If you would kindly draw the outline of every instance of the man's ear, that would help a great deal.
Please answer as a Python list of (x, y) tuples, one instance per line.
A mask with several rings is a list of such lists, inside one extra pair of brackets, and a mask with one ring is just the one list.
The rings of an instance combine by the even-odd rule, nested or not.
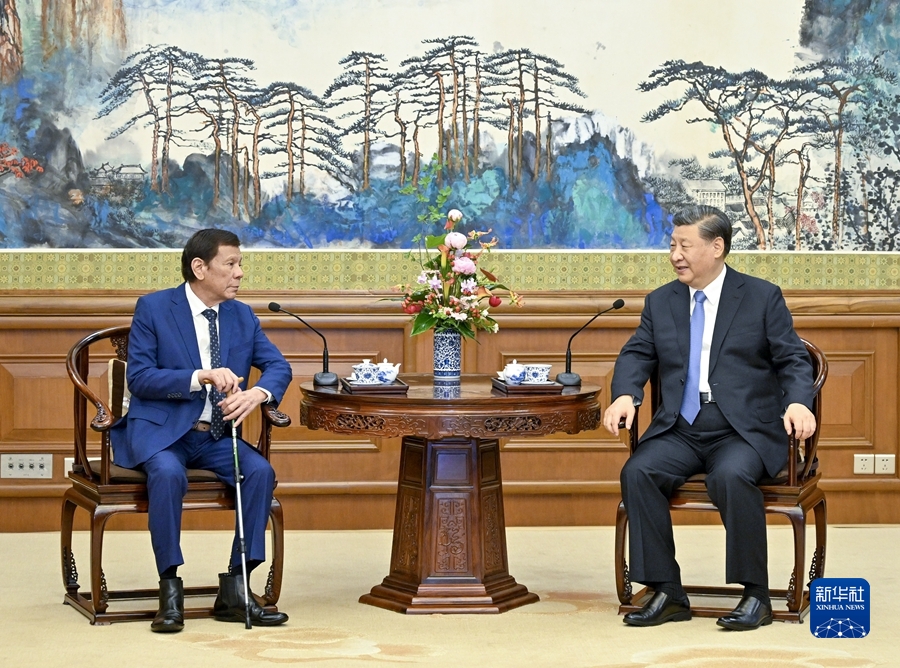
[(203, 280), (205, 276), (206, 264), (200, 257), (194, 257), (191, 262), (191, 268), (193, 272), (195, 277), (199, 280)]
[(713, 241), (713, 245), (716, 252), (716, 257), (720, 258), (724, 257), (724, 247), (725, 249), (724, 239), (721, 237), (716, 237)]

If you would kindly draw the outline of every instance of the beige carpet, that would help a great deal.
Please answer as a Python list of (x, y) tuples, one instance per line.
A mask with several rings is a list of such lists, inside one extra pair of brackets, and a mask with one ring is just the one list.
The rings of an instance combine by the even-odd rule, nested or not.
[[(855, 527), (831, 526), (825, 574), (831, 577), (864, 577), (872, 584), (872, 632), (866, 639), (815, 639), (807, 626), (777, 623), (753, 632), (732, 633), (717, 629), (715, 620), (700, 619), (645, 629), (626, 627), (616, 613), (613, 573), (613, 528), (510, 528), (508, 534), (510, 571), (518, 581), (540, 595), (541, 602), (495, 616), (461, 615), (407, 616), (360, 604), (356, 600), (387, 574), (391, 540), (389, 531), (287, 532), (285, 581), (280, 607), (292, 617), (286, 626), (246, 631), (242, 625), (190, 619), (182, 634), (154, 635), (145, 622), (92, 626), (75, 610), (63, 604), (58, 534), (0, 534), (0, 560), (7, 575), (0, 610), (0, 666), (166, 666), (255, 667), (285, 665), (332, 666), (464, 666), (654, 667), (785, 667), (860, 668), (868, 666), (900, 666), (900, 652), (895, 639), (900, 617), (900, 599), (895, 565), (900, 544), (900, 526)], [(152, 586), (154, 572), (148, 537), (145, 533), (115, 532), (108, 534), (105, 572), (111, 587), (125, 585)], [(723, 531), (717, 527), (678, 527), (678, 548), (686, 582), (703, 573), (719, 583), (723, 577)], [(228, 549), (229, 536), (221, 532), (189, 532), (183, 543), (188, 564), (180, 570), (188, 585), (211, 582)], [(786, 526), (770, 528), (770, 570), (774, 581), (789, 570), (790, 533)], [(82, 579), (87, 572), (87, 534), (81, 533), (75, 548)], [(254, 576), (253, 589), (262, 589), (262, 574)]]

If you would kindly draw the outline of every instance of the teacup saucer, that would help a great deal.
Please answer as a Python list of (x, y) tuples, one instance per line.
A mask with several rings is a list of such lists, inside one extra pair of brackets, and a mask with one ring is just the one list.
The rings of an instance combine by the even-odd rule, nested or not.
[(360, 386), (369, 386), (376, 385), (389, 384), (380, 382), (382, 381), (375, 380), (371, 382), (362, 382), (352, 377), (348, 377), (347, 380), (350, 384)]

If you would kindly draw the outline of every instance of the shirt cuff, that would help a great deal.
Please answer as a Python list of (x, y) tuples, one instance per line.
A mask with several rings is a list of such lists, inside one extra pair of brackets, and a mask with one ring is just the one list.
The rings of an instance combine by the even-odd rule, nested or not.
[(199, 370), (195, 370), (191, 376), (191, 380), (190, 391), (193, 392), (197, 392), (201, 390), (203, 386), (198, 379), (199, 374)]

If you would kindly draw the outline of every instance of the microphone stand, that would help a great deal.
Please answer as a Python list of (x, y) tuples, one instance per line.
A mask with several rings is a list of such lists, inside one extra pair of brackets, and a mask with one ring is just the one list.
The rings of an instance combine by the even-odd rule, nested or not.
[(625, 302), (621, 299), (617, 299), (612, 306), (594, 315), (591, 319), (575, 332), (573, 333), (568, 342), (566, 353), (566, 362), (565, 371), (557, 374), (555, 381), (563, 386), (579, 386), (581, 383), (581, 376), (571, 371), (571, 344), (576, 335), (586, 328), (596, 319), (600, 316), (612, 310), (616, 310), (623, 307)]
[(296, 314), (283, 309), (278, 303), (272, 302), (268, 306), (269, 310), (275, 312), (281, 312), (294, 317), (319, 336), (323, 341), (323, 370), (315, 374), (313, 381), (315, 385), (324, 386), (337, 386), (339, 381), (337, 374), (328, 371), (329, 362), (329, 358), (327, 346), (327, 342), (323, 334)]

